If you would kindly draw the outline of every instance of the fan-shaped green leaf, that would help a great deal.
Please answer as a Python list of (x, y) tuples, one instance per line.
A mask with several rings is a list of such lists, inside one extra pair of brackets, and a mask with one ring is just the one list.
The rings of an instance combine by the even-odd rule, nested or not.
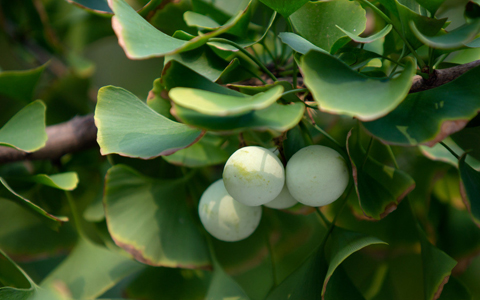
[(469, 24), (466, 24), (452, 31), (442, 35), (432, 36), (427, 36), (421, 33), (414, 22), (412, 21), (409, 22), (409, 26), (417, 38), (424, 44), (432, 48), (448, 50), (455, 49), (463, 46), (471, 42), (480, 31), (480, 20), (477, 20)]
[(387, 114), (400, 104), (408, 93), (415, 73), (415, 67), (414, 62), (411, 58), (406, 61), (406, 67), (402, 74), (396, 78), (392, 79), (381, 79), (371, 78), (353, 70), (347, 65), (333, 56), (321, 52), (311, 51), (300, 58), (300, 66), (304, 75), (304, 80), (306, 85), (319, 105), (320, 110), (336, 114), (344, 114), (355, 117), (361, 120), (375, 120)]
[(294, 33), (290, 32), (280, 32), (279, 37), (282, 41), (284, 43), (297, 52), (303, 54), (305, 54), (311, 50), (328, 53), (328, 52), (321, 48), (311, 43), (311, 42), (304, 38)]
[(47, 64), (41, 66), (33, 69), (22, 71), (6, 71), (0, 72), (0, 95), (6, 96), (13, 99), (23, 101), (31, 101), (34, 95), (34, 90)]
[(235, 280), (225, 273), (221, 266), (218, 262), (214, 262), (214, 271), (206, 297), (206, 299), (224, 299), (247, 300), (251, 300), (248, 296), (238, 284)]
[(440, 7), (445, 0), (416, 0), (419, 4), (425, 8), (430, 11), (431, 15), (433, 15), (434, 16), (439, 7)]
[(386, 243), (377, 238), (360, 233), (347, 230), (337, 227), (335, 227), (332, 232), (330, 239), (329, 251), (327, 253), (329, 264), (322, 291), (324, 297), (327, 291), (327, 295), (330, 287), (328, 284), (330, 279), (336, 270), (344, 260), (354, 253), (369, 245), (378, 244), (386, 244)]
[(61, 223), (69, 221), (67, 217), (57, 217), (52, 215), (48, 213), (40, 207), (22, 196), (14, 191), (2, 177), (0, 177), (0, 198), (7, 199), (12, 201), (18, 204), (24, 208), (32, 212), (43, 221), (52, 229), (57, 230)]
[(423, 144), (431, 146), (442, 140), (449, 135), (464, 128), (468, 121), (474, 117), (480, 109), (480, 91), (477, 87), (480, 74), (480, 66), (467, 72), (453, 81), (449, 83), (436, 88), (408, 95), (404, 101), (394, 110), (387, 115), (375, 121), (363, 123), (364, 127), (372, 134), (390, 144), (407, 145), (416, 145)]
[(73, 190), (77, 187), (78, 181), (78, 177), (76, 172), (65, 172), (67, 173), (62, 173), (50, 175), (40, 174), (27, 178), (25, 180), (34, 182), (46, 185), (55, 188), (63, 190)]
[(207, 78), (193, 71), (177, 61), (170, 61), (165, 66), (160, 81), (154, 83), (162, 86), (165, 91), (167, 92), (176, 87), (185, 87), (203, 90), (221, 94), (241, 97), (246, 95), (213, 82)]
[(68, 291), (61, 290), (61, 288), (53, 286), (40, 287), (36, 285), (34, 281), (12, 260), (0, 249), (0, 284), (5, 285), (0, 288), (0, 300), (67, 300), (71, 298), (68, 295)]
[(58, 233), (52, 230), (30, 212), (11, 201), (4, 201), (3, 198), (0, 202), (0, 248), (11, 255), (15, 259), (19, 259), (23, 261), (39, 259), (49, 256), (53, 256), (62, 251), (66, 251), (72, 248), (76, 241), (77, 237), (75, 230), (67, 223), (60, 227)]
[(45, 128), (45, 114), (46, 108), (43, 102), (38, 100), (26, 106), (11, 118), (4, 126), (0, 128), (0, 145), (8, 146), (11, 147), (28, 152), (32, 152), (44, 147), (48, 138)]
[(443, 287), (447, 282), (453, 269), (457, 263), (455, 260), (429, 242), (423, 230), (417, 225), (419, 233), (421, 245), (421, 252), (423, 267), (424, 288), (426, 300), (434, 300), (438, 298), (442, 292)]
[[(435, 144), (434, 146), (430, 147), (422, 145), (418, 147), (426, 157), (433, 160), (442, 161), (456, 167), (458, 166), (458, 159), (449, 152), (443, 145), (439, 144)], [(451, 137), (445, 138), (442, 142), (446, 144), (450, 148), (458, 155), (463, 155), (465, 152), (461, 147), (454, 142)], [(470, 154), (466, 160), (469, 165), (476, 169), (480, 169), (480, 162), (474, 158)], [(468, 147), (464, 149), (469, 149)]]
[(122, 254), (113, 251), (81, 238), (76, 246), (66, 259), (47, 276), (41, 283), (41, 287), (46, 287), (55, 284), (55, 282), (61, 282), (67, 287), (74, 299), (94, 299), (102, 294), (122, 279), (143, 269), (143, 265)]
[(413, 7), (408, 7), (402, 4), (395, 0), (398, 11), (400, 22), (396, 26), (402, 30), (402, 33), (413, 48), (416, 49), (424, 44), (420, 41), (419, 41), (408, 25), (410, 22), (414, 22), (419, 30), (428, 36), (433, 36), (437, 34), (444, 25), (447, 19), (448, 18), (439, 19), (427, 17), (421, 14), (422, 8), (415, 1), (413, 6), (417, 7), (416, 11), (412, 10)]
[(197, 27), (201, 29), (207, 29), (211, 30), (219, 28), (221, 25), (217, 22), (208, 16), (191, 11), (188, 11), (183, 14), (184, 19), (188, 26), (193, 27)]
[(302, 118), (305, 108), (304, 104), (299, 102), (288, 105), (274, 104), (265, 109), (252, 111), (243, 114), (223, 117), (206, 115), (177, 105), (174, 106), (175, 115), (186, 124), (208, 130), (219, 131), (231, 131), (245, 129), (249, 128), (259, 130), (265, 130), (270, 129), (283, 132), (293, 128)]
[(185, 179), (171, 180), (157, 180), (145, 177), (125, 166), (117, 165), (109, 170), (107, 174), (104, 198), (105, 212), (109, 231), (116, 244), (123, 248), (141, 262), (152, 265), (159, 266), (190, 268), (205, 268), (210, 266), (210, 258), (205, 240), (191, 216), (187, 204), (187, 189), (185, 185)]
[(347, 139), (347, 150), (352, 164), (354, 181), (360, 205), (366, 217), (370, 219), (380, 220), (396, 209), (401, 200), (415, 187), (415, 182), (409, 175), (399, 170), (380, 163), (371, 157), (365, 158), (366, 152), (360, 144), (360, 133), (359, 128), (354, 128), (349, 133)]
[(380, 31), (368, 37), (360, 37), (356, 34), (354, 34), (344, 29), (337, 25), (335, 26), (342, 31), (349, 37), (354, 41), (358, 43), (370, 43), (385, 37), (391, 30), (393, 26), (390, 24), (388, 24)]
[(446, 283), (438, 300), (448, 300), (452, 299), (461, 300), (473, 300), (472, 296), (470, 292), (466, 287), (458, 278), (454, 277), (450, 277), (449, 281)]
[(98, 129), (97, 140), (101, 148), (102, 155), (117, 153), (124, 156), (137, 157), (146, 159), (164, 155), (171, 154), (180, 149), (187, 147), (197, 141), (201, 137), (202, 132), (198, 130), (192, 129), (185, 125), (173, 121), (155, 112), (133, 94), (121, 88), (107, 86), (99, 90), (98, 100), (95, 112), (95, 122)]
[(198, 112), (203, 114), (215, 116), (228, 116), (241, 114), (255, 110), (260, 110), (268, 107), (274, 103), (280, 98), (283, 91), (283, 86), (274, 86), (274, 87), (265, 92), (261, 92), (253, 96), (248, 96), (246, 95), (241, 97), (225, 95), (197, 89), (177, 87), (170, 90), (169, 96), (175, 104)]
[(195, 49), (184, 52), (166, 56), (165, 59), (165, 65), (171, 60), (175, 60), (186, 66), (192, 70), (198, 73), (212, 81), (217, 81), (220, 77), (227, 67), (231, 67), (232, 63), (234, 64), (238, 63), (237, 60), (229, 64), (225, 61), (216, 55), (207, 45)]
[(200, 270), (194, 270), (160, 267), (148, 267), (131, 282), (126, 289), (125, 293), (129, 298), (136, 299), (154, 299), (161, 295), (164, 299), (189, 300), (196, 300), (205, 299), (205, 296), (211, 276), (211, 272)]
[(293, 25), (299, 34), (315, 45), (329, 52), (336, 41), (345, 35), (342, 31), (335, 27), (336, 24), (348, 31), (360, 34), (365, 30), (366, 22), (365, 10), (356, 1), (340, 0), (335, 1), (328, 1), (308, 2), (290, 16)]
[(229, 157), (238, 149), (238, 141), (235, 142), (233, 139), (228, 139), (210, 134), (207, 133), (199, 142), (185, 149), (180, 150), (173, 154), (163, 157), (165, 160), (172, 164), (194, 168), (192, 167), (202, 167), (220, 164), (226, 162)]
[(303, 6), (304, 4), (308, 2), (308, 0), (259, 0), (263, 3), (272, 9), (279, 13), (286, 18), (288, 17)]
[[(338, 267), (345, 259), (355, 252), (369, 245), (385, 243), (380, 240), (363, 234), (349, 231), (341, 228), (335, 227), (334, 229), (335, 235), (331, 235), (332, 241), (328, 246), (328, 259), (325, 259), (323, 249), (321, 248), (310, 255), (306, 261), (280, 284), (268, 295), (267, 300), (274, 300), (287, 299), (291, 300), (342, 299), (364, 299), (342, 269)], [(326, 290), (322, 288), (326, 286)], [(348, 297), (342, 297), (348, 295)]]
[[(105, 16), (109, 16), (113, 15), (113, 11), (109, 8), (108, 0), (65, 0), (70, 3), (79, 7), (87, 11), (100, 15)], [(136, 5), (136, 7), (141, 7), (136, 11), (142, 15), (146, 15), (149, 12), (157, 8), (161, 4), (162, 0), (151, 0), (147, 2), (143, 1), (134, 0), (132, 3)]]
[(461, 178), (461, 185), (460, 183), (462, 197), (466, 207), (469, 211), (474, 222), (480, 227), (480, 172), (475, 170), (465, 162), (466, 154), (464, 154), (461, 158), (458, 163), (459, 171)]
[(191, 40), (187, 41), (175, 38), (165, 34), (154, 27), (144, 19), (132, 8), (123, 0), (109, 0), (109, 4), (115, 15), (112, 19), (112, 26), (127, 56), (132, 59), (144, 59), (154, 57), (163, 56), (186, 51), (194, 49), (206, 43), (208, 39), (223, 33), (227, 31), (235, 25), (241, 18), (246, 13), (247, 9), (239, 13), (219, 29), (215, 31), (196, 37)]

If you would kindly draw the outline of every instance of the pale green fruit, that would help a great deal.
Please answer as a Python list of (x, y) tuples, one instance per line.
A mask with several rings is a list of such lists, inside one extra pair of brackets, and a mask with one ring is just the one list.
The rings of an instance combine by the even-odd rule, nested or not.
[(292, 196), (289, 191), (286, 184), (285, 184), (282, 190), (278, 196), (273, 200), (263, 205), (270, 208), (279, 209), (285, 209), (293, 206), (298, 203), (296, 199), (292, 197)]
[(284, 168), (279, 158), (269, 150), (261, 147), (249, 146), (240, 149), (231, 155), (224, 167), (223, 176), (225, 187), (230, 195), (236, 200), (248, 206), (258, 206), (270, 202), (278, 196), (282, 189), (285, 183), (285, 173)]
[(235, 200), (229, 195), (224, 186), (223, 180), (220, 179), (209, 186), (202, 195), (200, 201), (198, 210), (201, 222), (207, 231), (213, 236), (220, 240), (227, 241), (238, 241), (246, 238), (252, 234), (258, 226), (261, 218), (262, 212), (261, 207), (255, 207), (247, 206)]
[(286, 168), (286, 181), (290, 194), (299, 202), (309, 206), (323, 206), (331, 203), (341, 196), (348, 184), (349, 180), (349, 174), (347, 166), (342, 156), (337, 152), (330, 148), (318, 145), (313, 145), (301, 149), (291, 157)]

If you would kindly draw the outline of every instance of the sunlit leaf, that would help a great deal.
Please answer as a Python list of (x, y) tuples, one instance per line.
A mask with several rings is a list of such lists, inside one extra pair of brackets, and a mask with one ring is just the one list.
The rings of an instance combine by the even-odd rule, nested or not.
[(198, 89), (184, 88), (179, 87), (171, 89), (169, 93), (169, 96), (175, 104), (207, 115), (218, 116), (228, 116), (241, 114), (255, 110), (260, 110), (268, 107), (277, 101), (280, 97), (283, 91), (283, 86), (276, 86), (265, 92), (261, 92), (253, 96), (244, 95), (240, 97), (220, 94)]
[(109, 4), (115, 15), (112, 19), (112, 26), (119, 40), (119, 43), (123, 48), (127, 56), (132, 59), (141, 59), (178, 53), (194, 49), (206, 43), (208, 39), (223, 33), (234, 26), (246, 12), (246, 10), (239, 13), (218, 30), (202, 35), (187, 41), (171, 37), (158, 30), (149, 23), (138, 14), (123, 0), (109, 0)]
[(468, 121), (474, 117), (480, 109), (480, 91), (477, 87), (478, 81), (480, 74), (480, 67), (472, 69), (453, 81), (436, 88), (408, 95), (404, 101), (394, 110), (387, 115), (375, 121), (363, 123), (364, 127), (371, 133), (377, 137), (390, 144), (405, 145), (415, 145), (424, 144), (428, 146), (432, 146), (451, 134), (464, 128)]
[(25, 178), (24, 180), (38, 183), (62, 190), (69, 190), (67, 191), (74, 190), (77, 186), (78, 182), (78, 178), (77, 173), (73, 172), (67, 172), (63, 173), (55, 174), (52, 175), (40, 174)]
[(117, 153), (124, 156), (137, 157), (146, 159), (164, 155), (171, 154), (196, 142), (202, 135), (201, 131), (189, 128), (188, 126), (173, 121), (155, 112), (133, 94), (121, 88), (107, 86), (99, 90), (98, 100), (95, 112), (95, 122), (98, 129), (97, 140), (101, 148), (102, 155)]
[[(375, 120), (387, 114), (400, 104), (408, 93), (410, 88), (415, 71), (414, 61), (411, 59), (406, 60), (406, 67), (402, 74), (396, 78), (392, 79), (377, 79), (366, 76), (353, 70), (347, 65), (336, 58), (321, 52), (311, 51), (300, 58), (300, 66), (304, 76), (304, 80), (306, 85), (319, 105), (319, 109), (326, 112), (337, 114), (344, 114), (355, 117), (361, 120)], [(376, 93), (372, 93), (373, 89)]]
[(392, 24), (389, 24), (386, 26), (380, 31), (368, 37), (360, 37), (357, 35), (345, 30), (337, 25), (335, 26), (342, 31), (349, 37), (354, 41), (358, 43), (370, 43), (383, 38), (390, 32), (392, 28)]
[(99, 296), (109, 289), (122, 279), (143, 269), (144, 266), (122, 254), (113, 251), (81, 238), (77, 245), (65, 260), (57, 267), (41, 282), (41, 286), (44, 287), (60, 282), (66, 286), (74, 299), (93, 299)]
[(22, 196), (14, 191), (2, 177), (0, 177), (0, 195), (3, 200), (9, 200), (14, 202), (33, 213), (33, 214), (41, 219), (47, 225), (52, 229), (57, 230), (59, 226), (61, 226), (62, 222), (67, 222), (69, 218), (65, 217), (58, 217), (50, 214), (40, 207)]
[(367, 218), (378, 220), (383, 218), (396, 209), (401, 200), (415, 187), (415, 182), (409, 175), (397, 169), (390, 167), (379, 162), (370, 156), (366, 157), (366, 152), (360, 143), (360, 133), (359, 128), (354, 128), (349, 133), (347, 140), (347, 148), (352, 164), (354, 181), (361, 208)]
[(480, 31), (480, 19), (469, 24), (466, 24), (452, 31), (442, 35), (432, 36), (427, 36), (421, 33), (414, 22), (412, 21), (409, 22), (409, 26), (417, 38), (424, 44), (432, 48), (449, 50), (450, 49), (455, 49), (460, 47), (471, 42)]
[(42, 101), (37, 100), (25, 107), (16, 114), (4, 125), (0, 129), (0, 146), (7, 146), (28, 152), (32, 152), (44, 147), (48, 138), (45, 128), (45, 113), (46, 109), (45, 105)]
[[(360, 34), (365, 30), (366, 22), (365, 10), (361, 7), (359, 3), (355, 1), (341, 0), (329, 1), (308, 2), (290, 16), (292, 23), (298, 33), (312, 43), (321, 48), (329, 52), (336, 41), (346, 34), (339, 29), (335, 25), (339, 26), (350, 32)], [(348, 18), (345, 13), (348, 11)]]
[[(123, 248), (134, 256), (137, 260), (150, 265), (189, 268), (207, 268), (210, 264), (208, 250), (203, 236), (191, 216), (187, 206), (185, 179), (169, 180), (158, 180), (146, 177), (125, 166), (117, 165), (108, 170), (104, 197), (105, 213), (109, 231), (116, 244)], [(143, 222), (138, 222), (140, 217)]]
[(464, 154), (461, 158), (458, 163), (461, 180), (460, 184), (462, 197), (466, 207), (470, 213), (473, 220), (480, 228), (480, 172), (475, 170), (465, 162), (466, 154)]

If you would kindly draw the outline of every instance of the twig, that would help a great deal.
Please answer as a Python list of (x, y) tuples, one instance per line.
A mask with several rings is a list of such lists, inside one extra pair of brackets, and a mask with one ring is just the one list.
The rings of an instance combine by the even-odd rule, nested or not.
[(78, 116), (66, 122), (47, 127), (46, 130), (48, 137), (45, 147), (35, 152), (29, 153), (18, 150), (10, 147), (0, 146), (0, 164), (3, 163), (25, 160), (56, 160), (65, 154), (87, 149), (97, 145), (96, 140), (97, 129), (94, 123), (93, 114), (79, 117)]
[(455, 66), (450, 68), (435, 70), (434, 69), (432, 74), (428, 80), (422, 78), (421, 76), (417, 75), (414, 77), (412, 86), (411, 87), (409, 93), (413, 93), (435, 88), (450, 82), (459, 77), (468, 71), (480, 65), (480, 60), (477, 60), (466, 64)]

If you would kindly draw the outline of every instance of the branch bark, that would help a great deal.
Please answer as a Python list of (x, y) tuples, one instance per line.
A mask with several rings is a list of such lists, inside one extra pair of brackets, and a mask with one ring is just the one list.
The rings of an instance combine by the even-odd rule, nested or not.
[(97, 129), (94, 123), (94, 119), (93, 114), (83, 116), (78, 116), (66, 122), (47, 127), (46, 130), (48, 137), (45, 147), (35, 152), (29, 153), (18, 150), (10, 147), (0, 146), (0, 164), (10, 162), (25, 160), (57, 160), (66, 154), (75, 152), (90, 148), (96, 145), (96, 139)]
[[(93, 113), (82, 117), (78, 116), (69, 121), (59, 124), (47, 127), (48, 140), (45, 147), (36, 152), (30, 153), (23, 152), (9, 147), (0, 146), (0, 164), (24, 160), (57, 160), (67, 153), (71, 153), (97, 146), (96, 139), (97, 129), (94, 123)], [(414, 77), (410, 93), (418, 92), (434, 88), (445, 84), (457, 78), (469, 70), (480, 65), (480, 60), (445, 69), (435, 70), (431, 78), (427, 80), (418, 75)], [(251, 85), (261, 85), (262, 83), (256, 79), (253, 79), (241, 83)], [(291, 77), (287, 78), (281, 78), (279, 80), (292, 81)], [(303, 86), (303, 81), (299, 80), (299, 86)]]
[(431, 77), (427, 80), (418, 75), (414, 76), (413, 83), (409, 92), (412, 93), (423, 91), (437, 87), (438, 87), (452, 81), (457, 78), (471, 69), (480, 65), (480, 59), (466, 64), (455, 66), (450, 68), (435, 70), (434, 71)]

